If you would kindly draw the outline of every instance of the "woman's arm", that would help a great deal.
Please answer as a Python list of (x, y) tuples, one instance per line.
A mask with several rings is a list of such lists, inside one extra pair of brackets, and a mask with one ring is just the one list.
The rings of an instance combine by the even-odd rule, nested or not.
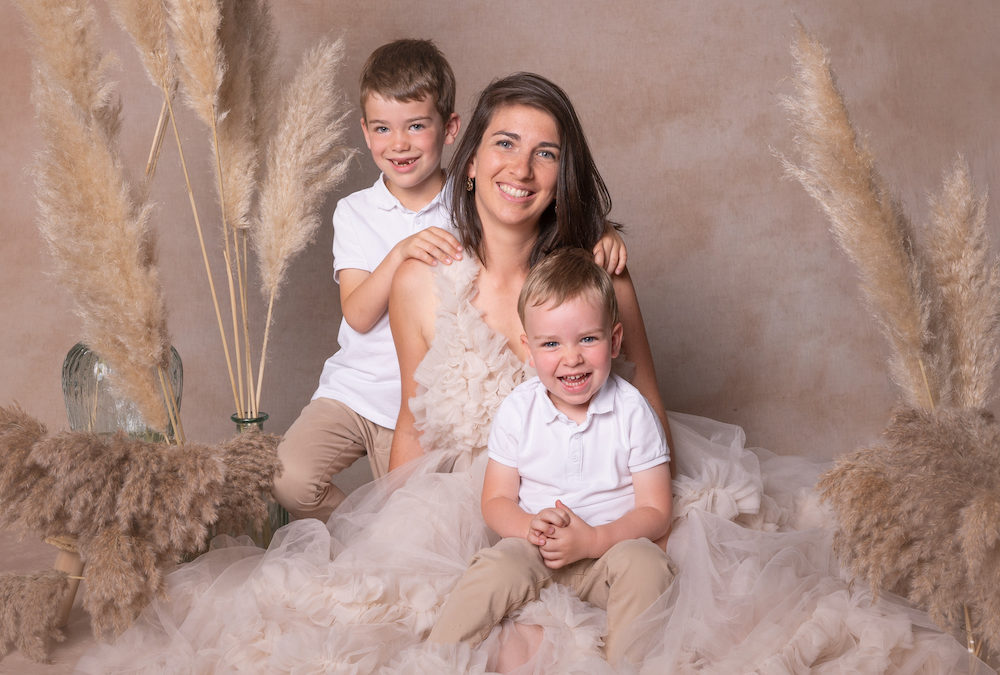
[(415, 370), (426, 354), (433, 338), (434, 318), (437, 302), (433, 286), (434, 279), (433, 268), (415, 259), (410, 259), (401, 264), (393, 279), (389, 299), (389, 311), (390, 325), (396, 349), (401, 379), (401, 404), (391, 448), (389, 468), (391, 470), (423, 454), (409, 401), (416, 393)]
[(660, 420), (663, 427), (667, 443), (671, 451), (670, 472), (672, 476), (676, 473), (673, 457), (673, 442), (666, 413), (658, 387), (652, 355), (635, 291), (630, 275), (627, 269), (620, 275), (613, 277), (623, 330), (622, 351), (627, 359), (635, 365), (635, 372), (632, 384), (640, 391), (650, 404)]

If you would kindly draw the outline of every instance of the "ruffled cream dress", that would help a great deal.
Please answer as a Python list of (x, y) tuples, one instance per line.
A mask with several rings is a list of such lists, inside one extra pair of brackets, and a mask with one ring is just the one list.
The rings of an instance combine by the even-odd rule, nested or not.
[[(233, 673), (489, 673), (501, 651), (521, 642), (513, 620), (506, 620), (479, 648), (430, 646), (424, 642), (444, 599), (476, 551), (496, 541), (479, 513), (486, 440), (493, 412), (505, 396), (530, 374), (471, 304), (479, 267), (469, 260), (437, 268), (438, 307), (434, 343), (416, 374), (421, 391), (411, 404), (423, 434), (424, 457), (354, 492), (325, 525), (317, 520), (295, 521), (278, 532), (267, 551), (233, 539), (216, 540), (214, 549), (169, 575), (165, 599), (154, 602), (115, 644), (96, 647), (78, 663), (78, 672)], [(556, 585), (515, 615), (514, 621), (544, 628), (521, 672), (562, 673), (928, 673), (969, 672), (969, 655), (955, 639), (936, 630), (925, 614), (886, 594), (874, 601), (865, 586), (843, 582), (832, 554), (830, 520), (811, 488), (823, 465), (745, 448), (742, 429), (700, 417), (670, 414), (679, 477), (674, 481), (674, 524), (667, 550), (680, 571), (672, 587), (639, 619), (626, 654), (631, 662), (614, 669), (599, 655), (605, 615)], [(979, 663), (976, 673), (994, 672)]]

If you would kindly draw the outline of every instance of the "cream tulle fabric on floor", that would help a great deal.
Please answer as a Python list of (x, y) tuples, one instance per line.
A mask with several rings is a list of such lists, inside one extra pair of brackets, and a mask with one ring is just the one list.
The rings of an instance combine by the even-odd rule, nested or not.
[[(230, 540), (169, 575), (166, 599), (155, 602), (115, 644), (99, 646), (80, 661), (78, 670), (89, 673), (130, 672), (446, 673), (489, 672), (501, 649), (523, 644), (522, 631), (509, 619), (478, 649), (433, 647), (423, 642), (444, 599), (476, 551), (493, 540), (478, 511), (486, 440), (492, 413), (505, 395), (527, 376), (525, 368), (471, 306), (478, 266), (466, 261), (438, 269), (439, 312), (434, 344), (417, 375), (423, 391), (412, 407), (423, 425), (424, 458), (354, 492), (325, 525), (315, 520), (296, 521), (280, 530), (267, 551)], [(636, 665), (622, 665), (617, 672), (670, 673), (928, 673), (969, 672), (969, 656), (957, 641), (935, 629), (925, 615), (886, 595), (873, 603), (869, 591), (841, 580), (832, 553), (829, 519), (810, 488), (822, 466), (745, 447), (742, 429), (703, 418), (675, 414), (670, 416), (679, 476), (674, 485), (676, 519), (667, 549), (680, 571), (672, 587), (639, 619), (626, 654)], [(604, 614), (559, 587), (551, 587), (514, 617), (520, 625), (542, 625), (541, 642), (523, 673), (615, 673), (599, 654)], [(976, 673), (992, 672), (979, 663)]]

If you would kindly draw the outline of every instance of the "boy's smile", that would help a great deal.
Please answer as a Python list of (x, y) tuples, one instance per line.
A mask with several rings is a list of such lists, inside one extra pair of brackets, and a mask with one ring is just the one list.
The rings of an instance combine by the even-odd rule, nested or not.
[(441, 190), (444, 180), (441, 168), (442, 147), (455, 141), (459, 127), (459, 119), (454, 113), (446, 122), (442, 119), (431, 97), (413, 101), (401, 101), (383, 98), (377, 94), (370, 94), (365, 102), (362, 126), (366, 143), (378, 168), (383, 172), (387, 188), (408, 209), (418, 211), (429, 203)]
[(533, 366), (556, 408), (578, 423), (584, 420), (591, 400), (605, 383), (610, 374), (612, 359), (618, 355), (621, 343), (622, 327), (620, 323), (611, 328), (602, 307), (591, 293), (564, 300), (560, 305), (526, 306), (525, 311), (525, 334), (521, 337), (529, 352), (529, 364)]

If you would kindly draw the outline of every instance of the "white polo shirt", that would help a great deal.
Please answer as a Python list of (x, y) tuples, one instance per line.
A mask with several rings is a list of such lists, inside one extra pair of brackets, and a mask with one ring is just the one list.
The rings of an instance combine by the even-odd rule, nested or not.
[(491, 459), (517, 469), (520, 476), (519, 506), (532, 515), (551, 506), (559, 499), (590, 525), (597, 526), (616, 520), (635, 507), (632, 474), (668, 462), (669, 454), (661, 424), (648, 402), (636, 388), (616, 375), (612, 375), (590, 402), (585, 421), (579, 425), (557, 410), (537, 376), (519, 385), (501, 404), (494, 418), (488, 442), (488, 454)]
[[(354, 193), (340, 200), (333, 215), (334, 237), (333, 245), (334, 265), (334, 279), (339, 283), (339, 270), (350, 268), (372, 272), (395, 245), (405, 238), (428, 227), (435, 226), (453, 231), (444, 190), (419, 212), (409, 210), (389, 191), (381, 175), (372, 187)], [(367, 333), (358, 333), (342, 319), (337, 339), (340, 349), (326, 361), (313, 399), (322, 397), (341, 401), (362, 416), (384, 427), (394, 428), (400, 405), (400, 379), (398, 362), (386, 312)]]

